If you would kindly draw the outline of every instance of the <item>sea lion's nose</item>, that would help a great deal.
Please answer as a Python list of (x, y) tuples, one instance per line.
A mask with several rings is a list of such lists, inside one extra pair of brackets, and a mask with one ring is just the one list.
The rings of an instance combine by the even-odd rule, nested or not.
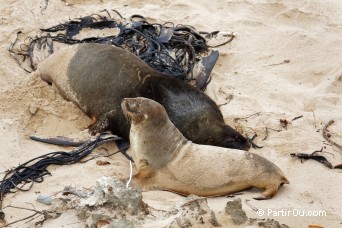
[(125, 109), (128, 110), (129, 109), (128, 100), (129, 99), (126, 98), (122, 99), (121, 106), (121, 107), (124, 111)]

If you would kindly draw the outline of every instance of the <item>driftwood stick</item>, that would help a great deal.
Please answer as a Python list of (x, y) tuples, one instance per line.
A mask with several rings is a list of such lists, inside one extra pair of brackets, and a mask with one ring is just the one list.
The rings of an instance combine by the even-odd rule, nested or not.
[(35, 213), (27, 217), (14, 221), (5, 225), (4, 227), (7, 227), (16, 223), (27, 220), (28, 219), (32, 218), (38, 214), (40, 213), (36, 212)]
[(248, 199), (246, 199), (245, 202), (247, 206), (248, 206), (255, 211), (258, 211), (259, 209), (249, 203), (250, 200)]
[(42, 215), (45, 213), (34, 209), (20, 207), (9, 205), (7, 207), (18, 209), (26, 210), (31, 211), (32, 211), (35, 213), (31, 215), (21, 219), (8, 223), (3, 227), (7, 227), (16, 223), (27, 220), (27, 219), (34, 218), (34, 216), (38, 215)]
[(338, 148), (342, 151), (342, 145), (340, 145), (330, 139), (330, 135), (328, 135), (327, 130), (327, 128), (335, 122), (334, 120), (330, 120), (323, 128), (323, 136), (325, 140), (334, 146)]

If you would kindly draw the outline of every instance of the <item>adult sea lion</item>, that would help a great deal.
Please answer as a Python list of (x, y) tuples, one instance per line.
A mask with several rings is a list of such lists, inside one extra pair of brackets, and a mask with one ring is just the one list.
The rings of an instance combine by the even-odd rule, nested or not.
[(122, 108), (125, 115), (131, 120), (130, 139), (132, 157), (138, 169), (138, 173), (132, 178), (132, 185), (140, 187), (144, 190), (158, 189), (167, 190), (183, 194), (193, 194), (201, 196), (213, 196), (224, 195), (239, 191), (247, 188), (254, 187), (265, 189), (263, 193), (254, 199), (268, 199), (273, 197), (277, 192), (280, 186), (289, 183), (283, 173), (276, 165), (259, 155), (239, 150), (206, 145), (199, 145), (187, 140), (169, 119), (165, 110), (162, 105), (152, 100), (144, 98), (127, 98), (122, 101)]
[(224, 123), (223, 117), (217, 105), (203, 92), (178, 79), (172, 78), (153, 69), (136, 56), (120, 48), (99, 44), (81, 44), (68, 47), (52, 55), (39, 65), (37, 71), (43, 80), (55, 85), (62, 96), (66, 99), (71, 101), (94, 121), (90, 128), (91, 133), (95, 134), (102, 131), (111, 130), (115, 134), (128, 140), (130, 125), (122, 113), (120, 105), (123, 98), (136, 97), (145, 97), (155, 100), (164, 106), (171, 120), (188, 139), (200, 144), (210, 144), (218, 146), (247, 150), (251, 147), (248, 140), (237, 131)]

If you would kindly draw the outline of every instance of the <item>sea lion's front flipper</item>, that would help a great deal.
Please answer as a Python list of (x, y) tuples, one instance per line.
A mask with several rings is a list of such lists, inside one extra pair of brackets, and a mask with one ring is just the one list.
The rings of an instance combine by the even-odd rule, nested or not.
[(53, 137), (46, 137), (34, 136), (30, 136), (30, 139), (36, 141), (54, 145), (56, 145), (68, 147), (77, 147), (89, 142), (90, 142), (90, 139), (84, 140), (78, 140), (78, 141), (74, 139), (61, 136)]
[(138, 164), (138, 172), (135, 176), (135, 178), (141, 179), (145, 179), (149, 178), (153, 175), (153, 171), (148, 162), (146, 159), (141, 159)]
[(254, 199), (259, 200), (266, 200), (271, 198), (278, 192), (279, 186), (274, 184), (275, 185), (271, 185), (266, 187), (264, 192), (259, 195), (258, 197), (254, 197)]
[(88, 126), (89, 131), (91, 135), (96, 135), (97, 133), (101, 133), (105, 131), (109, 130), (110, 124), (110, 119), (115, 115), (115, 111), (110, 111), (101, 116), (97, 119), (96, 118), (92, 118), (93, 122)]

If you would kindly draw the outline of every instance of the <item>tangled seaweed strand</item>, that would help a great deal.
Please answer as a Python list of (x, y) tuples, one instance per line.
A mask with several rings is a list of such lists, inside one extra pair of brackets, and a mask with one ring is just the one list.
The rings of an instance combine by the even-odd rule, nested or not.
[[(104, 133), (99, 135), (96, 139), (90, 142), (86, 143), (78, 148), (70, 152), (59, 151), (46, 154), (32, 159), (26, 162), (11, 170), (7, 171), (0, 184), (0, 219), (3, 219), (5, 215), (2, 210), (2, 204), (5, 194), (11, 192), (16, 189), (23, 191), (29, 191), (31, 188), (34, 182), (40, 183), (44, 181), (44, 176), (52, 174), (47, 171), (47, 167), (52, 164), (59, 165), (68, 165), (76, 163), (89, 154), (96, 148), (103, 144), (108, 143), (114, 141), (121, 140), (121, 138), (117, 136)], [(27, 184), (31, 184), (26, 189), (22, 188)]]
[[(205, 32), (199, 32), (193, 27), (186, 25), (175, 25), (170, 22), (164, 24), (150, 23), (142, 15), (132, 15), (129, 20), (125, 19), (119, 12), (112, 10), (119, 18), (118, 20), (114, 19), (108, 10), (102, 10), (99, 14), (95, 14), (76, 19), (45, 29), (41, 29), (42, 35), (32, 39), (26, 47), (17, 52), (13, 51), (14, 43), (9, 47), (10, 54), (29, 58), (32, 70), (36, 70), (33, 61), (33, 50), (47, 45), (49, 53), (53, 52), (52, 42), (57, 42), (66, 44), (93, 43), (98, 43), (118, 46), (133, 53), (144, 61), (153, 68), (168, 75), (184, 80), (193, 80), (192, 72), (196, 61), (199, 61), (202, 55), (208, 52), (208, 48), (207, 41), (218, 33), (217, 31), (211, 33)], [(118, 28), (120, 31), (118, 35), (98, 37), (90, 37), (83, 39), (78, 39), (74, 37), (84, 28), (91, 29), (108, 29)], [(214, 47), (223, 45), (230, 42), (234, 36), (228, 36), (227, 41)], [(18, 60), (18, 57), (13, 56)]]

